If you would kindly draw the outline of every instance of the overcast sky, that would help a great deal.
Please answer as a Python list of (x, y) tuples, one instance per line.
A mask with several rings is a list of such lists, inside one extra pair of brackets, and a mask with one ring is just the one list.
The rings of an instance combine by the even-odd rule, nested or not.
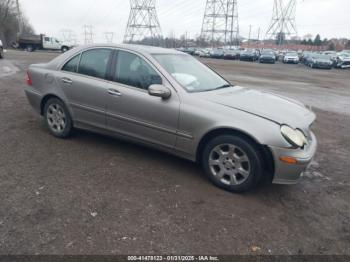
[[(115, 32), (114, 42), (118, 43), (122, 41), (129, 14), (129, 0), (20, 0), (24, 12), (37, 32), (62, 38), (60, 33), (62, 29), (70, 29), (74, 31), (79, 41), (83, 43), (83, 31), (82, 26), (86, 24), (93, 25), (95, 42), (105, 42), (104, 32)], [(315, 35), (320, 32), (322, 38), (341, 37), (350, 38), (350, 0), (298, 0), (297, 13), (297, 19), (298, 33), (301, 37), (308, 33)], [(157, 0), (157, 9), (163, 35), (166, 36), (173, 32), (178, 36), (183, 35), (187, 30), (190, 37), (194, 37), (200, 33), (206, 0)], [(249, 30), (249, 25), (252, 25), (252, 38), (258, 34), (258, 28), (261, 27), (262, 33), (266, 31), (272, 15), (273, 0), (238, 0), (238, 6), (240, 29), (241, 35), (247, 37)]]

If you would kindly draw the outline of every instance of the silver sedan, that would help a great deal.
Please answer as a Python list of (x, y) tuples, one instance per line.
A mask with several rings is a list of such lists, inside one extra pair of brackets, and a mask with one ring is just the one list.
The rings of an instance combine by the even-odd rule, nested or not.
[(95, 46), (76, 47), (48, 63), (31, 65), (27, 73), (27, 87), (25, 91), (30, 103), (38, 113), (42, 115), (51, 134), (59, 138), (68, 138), (74, 129), (84, 129), (114, 136), (159, 149), (200, 164), (208, 178), (217, 186), (233, 192), (241, 192), (246, 191), (257, 185), (263, 177), (272, 177), (273, 183), (282, 184), (293, 184), (297, 182), (311, 161), (316, 151), (317, 141), (310, 128), (315, 120), (315, 115), (299, 102), (286, 98), (233, 85), (208, 67), (186, 54), (173, 50), (151, 47), (129, 45)]

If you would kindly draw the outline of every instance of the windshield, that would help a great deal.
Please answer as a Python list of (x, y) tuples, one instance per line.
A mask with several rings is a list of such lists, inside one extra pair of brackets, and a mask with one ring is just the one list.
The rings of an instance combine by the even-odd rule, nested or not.
[(291, 53), (287, 53), (286, 56), (298, 56), (298, 54), (297, 53), (289, 52)]
[(200, 92), (209, 91), (232, 86), (230, 84), (212, 70), (191, 56), (178, 54), (154, 54), (153, 56), (163, 67), (169, 74), (171, 74), (178, 83), (189, 92)]
[(322, 55), (318, 54), (320, 55), (315, 55), (315, 58), (320, 59), (329, 59), (331, 58), (327, 55)]
[(275, 52), (269, 51), (264, 51), (263, 50), (262, 55), (272, 55), (273, 57), (274, 53)]

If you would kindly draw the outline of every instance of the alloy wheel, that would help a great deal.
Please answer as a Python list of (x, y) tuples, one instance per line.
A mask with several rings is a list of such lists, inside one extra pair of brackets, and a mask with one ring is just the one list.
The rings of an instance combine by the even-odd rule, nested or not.
[(217, 146), (210, 152), (209, 157), (209, 165), (212, 175), (222, 183), (229, 186), (236, 185), (241, 185), (247, 180), (250, 175), (251, 171), (251, 164), (249, 159), (246, 153), (240, 148), (232, 144), (222, 144)]
[(56, 104), (52, 104), (48, 107), (47, 112), (47, 120), (48, 124), (52, 131), (57, 132), (55, 133), (60, 133), (64, 131), (67, 123), (67, 120), (66, 115), (63, 109), (60, 105)]

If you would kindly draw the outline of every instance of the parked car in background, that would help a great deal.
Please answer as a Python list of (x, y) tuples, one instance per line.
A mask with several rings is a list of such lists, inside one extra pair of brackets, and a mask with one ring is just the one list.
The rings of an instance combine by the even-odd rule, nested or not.
[(237, 52), (238, 54), (237, 50), (234, 50), (228, 49), (224, 51), (224, 59), (229, 60), (233, 60), (238, 59), (238, 56)]
[(206, 49), (201, 49), (199, 53), (199, 57), (203, 57), (207, 58), (211, 57), (211, 49), (209, 48), (204, 48)]
[(308, 63), (311, 68), (329, 69), (332, 69), (333, 65), (333, 61), (331, 60), (330, 56), (325, 55), (321, 54), (314, 54)]
[(4, 49), (2, 41), (0, 39), (0, 58), (1, 60), (4, 56)]
[(298, 64), (299, 62), (299, 58), (300, 60), (298, 53), (296, 52), (289, 52), (287, 53), (286, 53), (283, 59), (283, 63), (289, 63)]
[(210, 57), (213, 58), (218, 59), (222, 59), (224, 56), (224, 49), (220, 48), (214, 48), (210, 53)]
[(242, 52), (241, 52), (240, 56), (240, 60), (243, 61), (253, 61), (253, 62), (258, 60), (259, 56), (257, 51), (253, 49), (249, 49), (247, 50), (246, 50)]
[(196, 50), (195, 48), (191, 47), (187, 48), (180, 48), (179, 51), (186, 53), (190, 55), (194, 55)]
[(175, 50), (133, 45), (96, 45), (79, 47), (64, 54), (45, 64), (30, 65), (26, 76), (28, 85), (25, 89), (26, 96), (33, 107), (43, 117), (49, 132), (57, 138), (68, 138), (74, 128), (85, 129), (115, 136), (171, 153), (200, 164), (208, 178), (217, 186), (233, 192), (243, 192), (255, 187), (264, 176), (273, 178), (273, 184), (296, 184), (316, 153), (317, 140), (310, 128), (317, 117), (300, 102), (267, 93), (232, 85), (221, 76), (191, 56)]
[(261, 54), (259, 58), (259, 63), (270, 63), (275, 64), (276, 62), (276, 57), (275, 53), (271, 50), (262, 50)]
[(303, 62), (306, 66), (310, 66), (310, 64), (312, 60), (317, 54), (312, 52), (307, 52), (309, 53), (305, 53), (303, 56)]
[(196, 48), (194, 54), (194, 56), (199, 56), (202, 50), (203, 49)]
[(338, 54), (335, 61), (335, 67), (343, 69), (350, 68), (350, 52), (342, 52)]
[(69, 43), (64, 43), (53, 37), (46, 36), (42, 34), (41, 35), (25, 34), (21, 34), (23, 35), (19, 35), (17, 41), (17, 45), (16, 43), (17, 48), (23, 49), (29, 52), (32, 52), (36, 50), (58, 50), (64, 52), (68, 51), (69, 50), (74, 46)]

